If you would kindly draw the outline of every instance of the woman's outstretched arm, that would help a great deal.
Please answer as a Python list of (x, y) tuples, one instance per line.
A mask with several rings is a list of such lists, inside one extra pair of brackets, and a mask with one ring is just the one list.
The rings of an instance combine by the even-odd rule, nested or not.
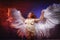
[(42, 21), (44, 18), (44, 11), (43, 12), (42, 10), (41, 15), (38, 19), (33, 20), (36, 22)]

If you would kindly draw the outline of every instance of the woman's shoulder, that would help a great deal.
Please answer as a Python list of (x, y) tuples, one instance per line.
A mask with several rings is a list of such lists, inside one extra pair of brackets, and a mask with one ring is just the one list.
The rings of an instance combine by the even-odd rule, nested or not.
[(34, 19), (27, 19), (24, 21), (34, 21)]

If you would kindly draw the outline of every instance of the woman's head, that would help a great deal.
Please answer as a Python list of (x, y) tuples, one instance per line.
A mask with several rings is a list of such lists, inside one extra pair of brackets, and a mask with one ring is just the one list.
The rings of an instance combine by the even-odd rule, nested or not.
[(29, 12), (28, 17), (29, 18), (36, 18), (36, 17), (33, 12)]

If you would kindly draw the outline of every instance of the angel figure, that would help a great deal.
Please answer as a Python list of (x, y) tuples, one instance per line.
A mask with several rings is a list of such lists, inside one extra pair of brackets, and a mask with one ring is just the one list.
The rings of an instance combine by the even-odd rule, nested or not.
[[(28, 17), (27, 15), (27, 19), (26, 19), (22, 16), (20, 11), (15, 9), (11, 9), (10, 13), (8, 14), (12, 14), (10, 16), (12, 17), (11, 28), (19, 29), (17, 32), (19, 36), (23, 35), (22, 36), (24, 35), (30, 39), (32, 37), (36, 36), (40, 38), (41, 37), (49, 37), (50, 35), (50, 31), (49, 33), (50, 29), (55, 28), (56, 25), (59, 24), (60, 24), (60, 9), (59, 5), (55, 4), (54, 4), (50, 6), (45, 9), (42, 10), (41, 15), (39, 18), (35, 18), (37, 17), (32, 13), (34, 12), (29, 12)], [(10, 20), (11, 20), (11, 19), (10, 18)]]
[[(35, 26), (35, 22), (37, 22), (41, 20), (36, 18), (36, 16), (33, 14), (33, 12), (30, 12), (27, 19), (25, 19), (22, 17), (21, 12), (15, 9), (8, 9), (8, 13), (10, 15), (10, 20), (9, 21), (11, 22), (11, 25), (10, 26), (11, 26), (11, 28), (20, 29), (17, 32), (19, 34), (19, 37), (20, 35), (26, 35), (26, 37), (30, 37), (31, 36), (37, 35), (35, 34), (35, 27), (34, 27)], [(11, 21), (12, 21), (12, 22)], [(23, 32), (23, 33), (22, 32)], [(24, 34), (23, 34), (24, 33)]]

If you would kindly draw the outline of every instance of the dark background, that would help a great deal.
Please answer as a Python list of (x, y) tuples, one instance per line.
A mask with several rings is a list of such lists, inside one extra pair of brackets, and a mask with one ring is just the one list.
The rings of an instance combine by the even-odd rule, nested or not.
[[(18, 36), (16, 34), (16, 29), (11, 29), (9, 26), (9, 22), (5, 21), (9, 18), (7, 16), (8, 8), (16, 8), (22, 12), (23, 17), (25, 17), (26, 18), (29, 12), (34, 12), (34, 13), (38, 18), (40, 16), (41, 12), (41, 10), (47, 8), (48, 6), (54, 4), (52, 3), (56, 3), (59, 4), (60, 2), (59, 0), (0, 0), (0, 38), (3, 39), (3, 38), (6, 39), (10, 39), (15, 38), (13, 39), (18, 39)], [(12, 30), (13, 30), (13, 31), (12, 32)]]
[[(10, 8), (13, 7), (11, 8), (16, 8), (20, 10), (21, 12), (22, 10), (22, 14), (25, 13), (27, 15), (30, 11), (31, 13), (31, 11), (35, 13), (37, 17), (39, 17), (42, 9), (44, 9), (50, 5), (55, 4), (53, 3), (58, 3), (56, 4), (60, 3), (60, 1), (58, 0), (0, 0), (0, 8), (7, 8), (5, 10), (10, 7)], [(25, 17), (27, 16), (22, 15)]]

